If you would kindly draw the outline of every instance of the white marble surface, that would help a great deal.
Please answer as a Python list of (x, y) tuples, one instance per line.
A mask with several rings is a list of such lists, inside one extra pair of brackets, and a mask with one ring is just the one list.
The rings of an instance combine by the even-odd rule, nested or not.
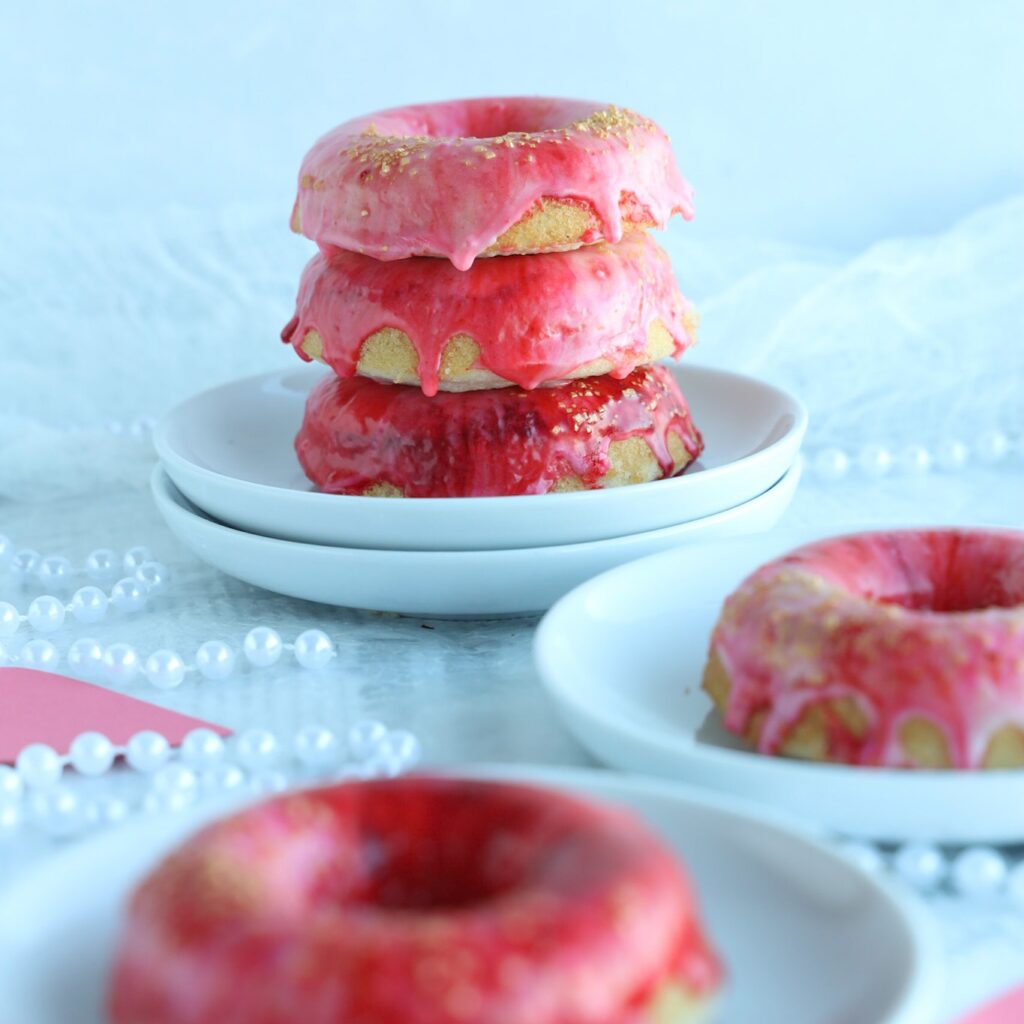
[[(128, 693), (234, 727), (268, 726), (285, 733), (313, 721), (340, 728), (365, 715), (414, 731), (423, 741), (426, 760), (437, 763), (506, 762), (590, 764), (590, 759), (560, 726), (539, 685), (529, 657), (534, 620), (430, 621), (323, 607), (266, 593), (211, 571), (178, 545), (159, 520), (146, 492), (124, 490), (105, 495), (32, 504), (6, 503), (0, 511), (0, 530), (24, 546), (67, 555), (79, 563), (92, 548), (144, 544), (173, 570), (169, 594), (155, 599), (151, 609), (134, 618), (113, 617), (88, 631), (103, 641), (127, 640), (143, 652), (167, 646), (189, 654), (203, 639), (220, 638), (237, 643), (253, 624), (270, 623), (287, 638), (312, 625), (327, 630), (337, 645), (339, 657), (323, 673), (304, 672), (283, 659), (275, 669), (247, 671), (221, 684), (191, 678), (176, 691), (160, 692), (139, 681)], [(856, 475), (837, 485), (805, 484), (785, 521), (788, 526), (932, 520), (1020, 524), (1024, 507), (1024, 457), (1016, 453), (997, 469), (919, 478), (899, 477), (871, 483)], [(1024, 980), (1024, 913), (1003, 900), (972, 902), (944, 895), (930, 901), (949, 962), (947, 1005), (950, 1017), (1015, 980)], [(52, 847), (36, 838), (28, 837), (0, 843), (0, 874), (10, 882)], [(0, 585), (0, 598), (34, 597), (38, 584), (21, 595), (6, 579)], [(71, 624), (53, 637), (62, 649), (84, 630)]]

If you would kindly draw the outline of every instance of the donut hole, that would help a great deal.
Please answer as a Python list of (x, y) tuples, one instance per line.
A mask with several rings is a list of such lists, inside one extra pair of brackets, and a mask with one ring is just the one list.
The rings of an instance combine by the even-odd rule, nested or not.
[(912, 610), (939, 613), (961, 613), (1024, 606), (1024, 533), (964, 530), (935, 530), (869, 534), (825, 543), (823, 550), (840, 585), (869, 600)]
[(559, 824), (546, 818), (529, 796), (514, 788), (497, 794), (495, 787), (460, 784), (456, 787), (425, 779), (420, 787), (408, 782), (401, 792), (383, 787), (360, 808), (356, 839), (361, 869), (356, 877), (344, 871), (343, 891), (334, 894), (341, 903), (362, 905), (389, 912), (424, 912), (470, 910), (492, 903), (525, 886), (552, 866), (548, 863), (551, 848), (560, 849)]
[(378, 115), (374, 120), (375, 130), (388, 135), (448, 139), (461, 138), (487, 140), (511, 134), (534, 133), (566, 128), (575, 120), (583, 120), (600, 109), (600, 105), (535, 97), (513, 97), (509, 98), (482, 98), (409, 107), (400, 113)]

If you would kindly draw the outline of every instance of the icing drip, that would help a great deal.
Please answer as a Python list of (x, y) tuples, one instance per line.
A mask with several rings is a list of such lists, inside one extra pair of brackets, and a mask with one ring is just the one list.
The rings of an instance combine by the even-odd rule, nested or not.
[(351, 120), (323, 136), (303, 159), (293, 225), (322, 246), (334, 246), (391, 261), (415, 255), (442, 255), (463, 271), (507, 230), (545, 199), (559, 199), (588, 208), (596, 217), (600, 230), (588, 232), (580, 241), (619, 241), (623, 234), (623, 210), (629, 222), (663, 227), (674, 212), (692, 218), (692, 191), (677, 169), (668, 138), (654, 123), (630, 111), (584, 101), (523, 97), (464, 100), (399, 108)]
[(699, 454), (703, 444), (670, 371), (661, 366), (641, 367), (620, 382), (611, 377), (587, 378), (561, 386), (530, 391), (508, 388), (455, 394), (442, 392), (429, 399), (417, 389), (358, 378), (324, 378), (310, 394), (303, 423), (296, 440), (296, 452), (306, 473), (323, 491), (358, 494), (382, 482), (412, 497), (509, 495), (544, 493), (565, 476), (577, 476), (584, 487), (597, 487), (610, 466), (609, 447), (613, 442), (638, 436), (648, 443), (664, 475), (675, 472), (676, 462), (668, 447), (680, 443), (691, 460)]
[[(923, 748), (934, 754), (934, 767), (974, 768), (1012, 763), (1024, 754), (1024, 531), (976, 530), (891, 531), (856, 535), (812, 544), (759, 569), (728, 598), (712, 639), (712, 649), (731, 681), (725, 725), (744, 735), (757, 716), (763, 715), (758, 746), (763, 753), (777, 753), (806, 710), (848, 700), (846, 714), (825, 713), (827, 758), (855, 763), (901, 767), (919, 765)], [(1005, 744), (1022, 749), (1009, 755)]]
[(457, 271), (449, 262), (422, 257), (388, 263), (340, 250), (315, 255), (303, 273), (298, 294), (296, 315), (281, 334), (307, 360), (301, 345), (312, 331), (321, 339), (323, 360), (343, 379), (355, 374), (362, 344), (383, 328), (394, 328), (406, 334), (417, 354), (419, 379), (425, 395), (438, 391), (445, 346), (454, 335), (467, 335), (479, 348), (478, 364), (504, 380), (528, 389), (567, 377), (593, 361), (609, 358), (615, 376), (622, 377), (647, 360), (648, 334), (655, 320), (668, 330), (677, 357), (694, 341), (695, 317), (687, 300), (678, 291), (667, 254), (644, 232), (634, 232), (615, 245), (599, 244), (567, 252), (480, 260), (468, 272)]

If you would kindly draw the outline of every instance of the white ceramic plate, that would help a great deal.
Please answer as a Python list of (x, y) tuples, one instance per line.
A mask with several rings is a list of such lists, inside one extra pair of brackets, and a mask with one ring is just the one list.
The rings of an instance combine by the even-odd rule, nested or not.
[(622, 769), (663, 775), (756, 800), (801, 819), (848, 834), (880, 839), (961, 842), (1010, 842), (1024, 839), (1024, 771), (905, 771), (821, 764), (759, 755), (725, 732), (700, 682), (710, 634), (725, 596), (755, 567), (813, 537), (777, 531), (774, 535), (669, 551), (613, 570), (581, 586), (556, 604), (540, 624), (534, 645), (537, 669), (569, 728), (600, 760)]
[[(626, 805), (649, 820), (684, 860), (694, 877), (706, 924), (728, 967), (729, 984), (717, 1020), (725, 1024), (824, 1024), (933, 1024), (939, 995), (933, 939), (913, 908), (822, 846), (752, 815), (740, 805), (721, 807), (683, 787), (586, 771), (492, 769), (479, 774), (515, 778), (567, 789)], [(79, 845), (46, 861), (0, 899), (0, 982), (5, 1020), (38, 1024), (101, 1024), (104, 993), (122, 907), (133, 884), (202, 820), (194, 816), (140, 822)]]
[(189, 500), (219, 520), (243, 530), (283, 539), (347, 547), (422, 550), (485, 550), (577, 543), (654, 530), (717, 513), (756, 497), (777, 482), (794, 462), (806, 427), (806, 413), (800, 402), (778, 389), (737, 374), (690, 366), (673, 368), (707, 443), (702, 458), (681, 477), (632, 487), (552, 495), (462, 499), (385, 499), (317, 493), (303, 474), (292, 448), (308, 391), (324, 371), (306, 367), (240, 380), (196, 395), (175, 408), (156, 429), (155, 445), (171, 479)]
[(159, 511), (177, 537), (206, 562), (232, 576), (282, 594), (323, 603), (424, 616), (484, 616), (522, 614), (542, 610), (587, 578), (630, 560), (678, 545), (770, 529), (788, 506), (799, 480), (800, 465), (798, 461), (776, 485), (760, 496), (728, 511), (657, 531), (603, 541), (530, 549), (439, 552), (330, 547), (274, 539), (220, 525), (189, 503), (158, 466), (153, 475), (153, 491)]

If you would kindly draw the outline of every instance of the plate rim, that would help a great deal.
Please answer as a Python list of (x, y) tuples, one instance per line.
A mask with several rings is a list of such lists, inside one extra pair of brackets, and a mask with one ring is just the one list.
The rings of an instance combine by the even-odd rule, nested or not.
[[(527, 557), (538, 552), (549, 554), (572, 553), (585, 554), (596, 549), (669, 534), (682, 536), (724, 522), (750, 508), (752, 504), (769, 500), (780, 487), (797, 488), (802, 476), (802, 462), (799, 455), (782, 476), (765, 491), (743, 503), (706, 516), (654, 530), (614, 537), (566, 544), (524, 547), (476, 549), (389, 549), (319, 544), (273, 537), (244, 530), (221, 522), (203, 510), (182, 493), (162, 462), (155, 465), (150, 477), (150, 489), (162, 517), (164, 505), (172, 506), (176, 514), (200, 522), (203, 527), (235, 535), (254, 538), (262, 542), (292, 549), (309, 549), (378, 558), (405, 559), (426, 556), (452, 564), (457, 556), (462, 559), (476, 561), (482, 558)], [(475, 499), (435, 499), (459, 501)], [(639, 558), (625, 564), (634, 564)]]
[[(374, 508), (379, 499), (373, 496), (328, 494), (312, 490), (306, 491), (253, 481), (219, 472), (192, 461), (170, 444), (168, 437), (173, 421), (188, 405), (223, 389), (305, 371), (313, 378), (316, 369), (300, 366), (236, 378), (195, 393), (177, 403), (160, 418), (153, 431), (152, 442), (160, 461), (168, 466), (168, 475), (174, 479), (172, 469), (195, 475), (208, 481), (225, 482), (257, 498), (274, 495), (276, 500), (324, 503), (328, 501), (336, 503), (333, 507)], [(714, 479), (741, 471), (753, 462), (768, 461), (782, 448), (793, 445), (794, 455), (798, 453), (807, 429), (809, 414), (805, 405), (798, 397), (780, 387), (750, 375), (695, 363), (670, 363), (671, 368), (708, 377), (733, 379), (771, 394), (793, 415), (793, 423), (783, 435), (757, 451), (732, 462), (702, 470), (701, 477), (712, 475)], [(456, 506), (462, 509), (478, 507), (483, 514), (511, 501), (521, 509), (525, 501), (543, 501), (550, 509), (556, 502), (569, 506), (593, 499), (595, 494), (606, 495), (615, 491), (593, 491), (563, 492), (553, 495), (515, 495), (460, 498), (452, 497), (419, 497), (404, 500), (441, 511)], [(665, 484), (678, 484), (696, 477), (683, 474), (673, 478), (634, 485), (628, 489), (634, 495), (656, 483), (663, 491)]]
[[(570, 790), (600, 789), (613, 802), (636, 794), (678, 807), (695, 807), (732, 821), (752, 824), (783, 838), (855, 877), (871, 891), (878, 906), (884, 906), (903, 927), (902, 939), (910, 961), (894, 1005), (880, 1024), (930, 1024), (940, 1004), (941, 980), (941, 943), (922, 900), (868, 873), (800, 825), (743, 798), (710, 793), (697, 786), (653, 776), (586, 767), (516, 763), (481, 763), (453, 765), (426, 766), (418, 773), (515, 781)], [(81, 840), (54, 853), (14, 877), (9, 883), (0, 886), (0, 895), (14, 895), (23, 884), (35, 889), (56, 871), (81, 856), (83, 845), (96, 856), (106, 847), (113, 851), (137, 835), (152, 835), (151, 821), (138, 818), (124, 825)], [(156, 842), (178, 842), (213, 819), (259, 802), (261, 798), (224, 799), (201, 804), (182, 814), (160, 818), (161, 830)], [(700, 886), (695, 885), (699, 902)]]

